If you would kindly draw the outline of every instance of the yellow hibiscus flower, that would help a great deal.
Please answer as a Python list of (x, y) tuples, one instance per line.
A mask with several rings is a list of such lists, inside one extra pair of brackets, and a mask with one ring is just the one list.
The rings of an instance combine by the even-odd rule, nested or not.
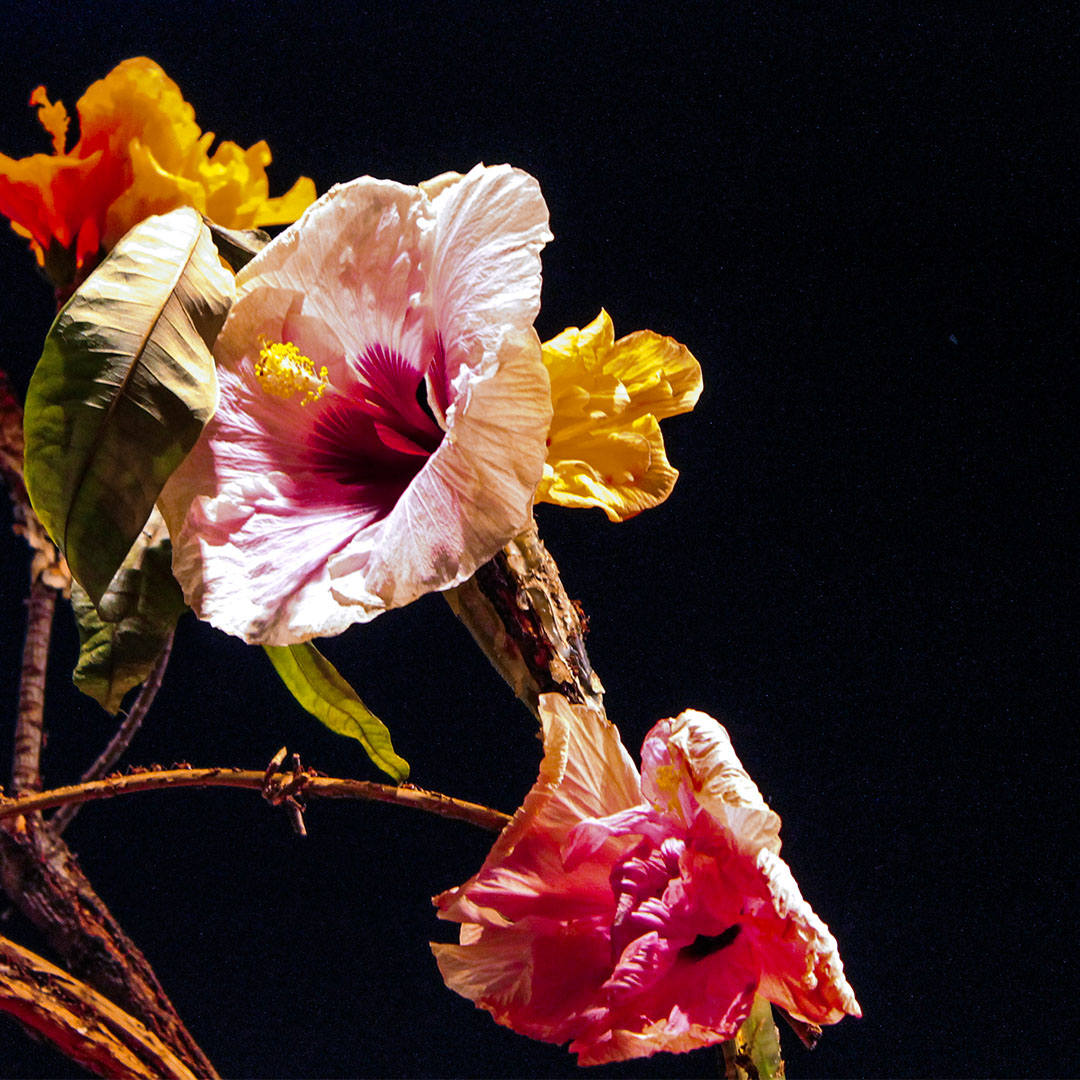
[(659, 420), (694, 408), (702, 389), (701, 367), (687, 348), (674, 340), (645, 329), (615, 340), (612, 320), (604, 310), (583, 330), (572, 326), (543, 345), (543, 357), (550, 377), (554, 417), (548, 439), (548, 455), (535, 500), (573, 507), (601, 507), (612, 521), (623, 521), (667, 499), (679, 474), (667, 459)]

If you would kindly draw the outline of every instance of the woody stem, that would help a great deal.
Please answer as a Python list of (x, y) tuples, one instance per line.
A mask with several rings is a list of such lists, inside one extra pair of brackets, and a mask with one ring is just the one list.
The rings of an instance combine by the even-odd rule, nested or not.
[[(154, 666), (140, 690), (130, 711), (106, 747), (81, 778), (81, 782), (89, 782), (105, 776), (113, 767), (125, 751), (140, 727), (161, 685), (166, 667), (172, 650), (173, 636), (171, 631)], [(81, 804), (72, 802), (62, 806), (50, 820), (49, 824), (54, 836), (60, 836), (77, 813)]]
[(465, 625), (490, 661), (533, 714), (538, 715), (538, 696), (556, 691), (576, 703), (587, 704), (603, 716), (603, 686), (591, 666), (585, 646), (586, 620), (579, 607), (568, 596), (562, 584), (557, 565), (540, 538), (535, 521), (478, 570), (470, 580), (444, 594), (452, 610)]
[(15, 730), (12, 787), (15, 794), (40, 789), (40, 759), (43, 740), (43, 728), (46, 672), (52, 624), (56, 601), (56, 591), (39, 577), (32, 582), (27, 608), (27, 629), (23, 652), (17, 717)]
[(491, 808), (411, 786), (397, 787), (365, 781), (325, 777), (302, 771), (284, 771), (267, 776), (266, 771), (220, 768), (182, 768), (169, 770), (139, 772), (63, 787), (10, 799), (0, 799), (0, 819), (32, 811), (111, 798), (124, 794), (185, 788), (229, 787), (260, 791), (273, 805), (294, 797), (354, 799), (391, 803), (466, 822), (499, 833), (510, 820), (508, 815)]

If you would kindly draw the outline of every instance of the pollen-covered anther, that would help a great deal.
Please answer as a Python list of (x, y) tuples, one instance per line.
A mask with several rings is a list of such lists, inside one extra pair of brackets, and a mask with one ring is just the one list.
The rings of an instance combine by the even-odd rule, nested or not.
[(658, 793), (667, 797), (667, 804), (661, 808), (681, 818), (682, 814), (679, 803), (678, 794), (681, 781), (681, 774), (674, 765), (658, 765), (655, 770), (655, 781)]
[(273, 342), (261, 337), (262, 346), (254, 367), (255, 374), (263, 391), (288, 401), (298, 392), (303, 395), (300, 401), (301, 407), (320, 398), (329, 384), (327, 367), (322, 365), (317, 374), (313, 361), (299, 351), (298, 347), (290, 342)]

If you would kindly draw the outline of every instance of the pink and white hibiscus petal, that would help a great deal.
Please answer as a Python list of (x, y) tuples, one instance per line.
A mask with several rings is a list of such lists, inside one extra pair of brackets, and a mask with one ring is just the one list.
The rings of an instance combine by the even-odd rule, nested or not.
[[(308, 209), (298, 223), (269, 244), (237, 275), (238, 299), (230, 318), (237, 316), (231, 332), (228, 320), (219, 341), (229, 352), (237, 346), (258, 353), (258, 337), (242, 331), (258, 326), (259, 315), (241, 322), (247, 304), (263, 304), (260, 294), (267, 290), (302, 297), (302, 304), (290, 313), (315, 317), (330, 328), (352, 358), (361, 355), (374, 344), (389, 347), (415, 362), (419, 375), (424, 373), (419, 357), (428, 357), (435, 340), (430, 312), (420, 302), (423, 286), (421, 237), (432, 210), (420, 190), (393, 182), (365, 177), (334, 187)], [(338, 373), (331, 368), (330, 380), (337, 385)]]
[(614, 1062), (652, 1056), (659, 1052), (681, 1053), (716, 1044), (732, 1036), (749, 1011), (749, 1006), (744, 1010), (741, 1002), (731, 1002), (729, 1010), (732, 1015), (741, 1017), (719, 1030), (689, 1022), (677, 1009), (665, 1020), (643, 1023), (641, 1030), (613, 1029), (605, 1030), (600, 1036), (584, 1036), (571, 1043), (569, 1049), (578, 1055), (578, 1065), (593, 1066)]
[(762, 849), (756, 865), (766, 881), (775, 914), (785, 925), (771, 931), (764, 927), (757, 939), (757, 948), (765, 954), (760, 960), (763, 970), (760, 993), (798, 1018), (817, 1024), (834, 1024), (846, 1015), (861, 1016), (861, 1009), (846, 978), (835, 938), (805, 900), (787, 864), (773, 852)]
[(676, 962), (683, 943), (673, 942), (656, 929), (631, 940), (621, 952), (611, 974), (604, 984), (605, 998), (611, 1008), (624, 1004), (648, 990), (667, 975)]
[(649, 804), (643, 804), (600, 818), (588, 819), (574, 827), (563, 847), (563, 862), (571, 870), (585, 860), (594, 856), (610, 838), (634, 835), (648, 838), (658, 845), (670, 834), (671, 824)]
[(681, 776), (677, 798), (685, 816), (696, 817), (696, 807), (703, 809), (735, 840), (739, 848), (753, 858), (762, 846), (779, 852), (781, 819), (768, 806), (737, 756), (725, 728), (709, 715), (692, 709), (681, 712), (676, 718), (659, 722), (646, 737), (642, 752), (642, 788), (650, 802), (661, 807), (670, 803), (672, 777), (665, 769), (674, 768)]
[[(578, 1054), (578, 1065), (587, 1066), (651, 1056), (659, 1052), (680, 1053), (717, 1044), (733, 1036), (751, 1009), (754, 995), (753, 988), (716, 987), (710, 990), (703, 983), (699, 1001), (687, 1008), (675, 1004), (659, 1019), (651, 1019), (655, 1014), (655, 1003), (635, 1003), (632, 1010), (611, 1010), (604, 1018), (570, 1044), (569, 1050)], [(677, 967), (662, 986), (666, 989), (680, 971)], [(675, 982), (685, 995), (686, 986)]]
[(587, 1026), (598, 991), (611, 965), (606, 941), (589, 926), (563, 929), (544, 920), (528, 920), (523, 927), (506, 930), (485, 929), (470, 945), (431, 944), (446, 985), (491, 1013), (498, 1022), (530, 1037), (557, 1043), (567, 1042)]
[(286, 474), (277, 472), (226, 485), (216, 498), (199, 497), (191, 506), (182, 529), (174, 538), (174, 573), (185, 588), (185, 598), (199, 616), (221, 629), (255, 643), (286, 644), (341, 631), (356, 620), (352, 610), (335, 602), (327, 580), (326, 559), (346, 542), (356, 529), (355, 510), (334, 505), (313, 512), (308, 497)]
[(332, 584), (342, 602), (361, 604), (376, 612), (408, 603), (427, 592), (449, 588), (467, 579), (529, 521), (532, 495), (542, 470), (547, 428), (550, 422), (550, 401), (535, 334), (531, 331), (516, 340), (508, 334), (501, 343), (497, 370), (469, 385), (467, 394), (450, 410), (448, 433), (388, 516), (361, 534), (330, 564)]
[(641, 805), (641, 792), (638, 771), (622, 743), (616, 726), (586, 706), (571, 704), (562, 694), (540, 695), (539, 706), (545, 749), (549, 741), (566, 738), (566, 759), (556, 797), (548, 811), (550, 825), (565, 838), (572, 828), (585, 819), (609, 815)]
[(464, 997), (492, 1008), (502, 1008), (527, 1002), (531, 994), (532, 968), (530, 956), (533, 936), (529, 931), (508, 929), (498, 934), (483, 934), (481, 928), (466, 923), (462, 928), (462, 937), (472, 939), (459, 945), (431, 943), (431, 948), (447, 987)]
[(430, 279), (435, 316), (445, 353), (443, 368), (448, 401), (465, 392), (460, 378), (464, 369), (470, 377), (486, 375), (499, 359), (505, 333), (529, 334), (540, 306), (540, 250), (553, 237), (548, 227), (548, 211), (536, 179), (508, 166), (485, 167), (479, 164), (458, 181), (443, 185), (432, 202), (436, 224), (427, 237), (430, 248)]
[[(638, 993), (621, 998), (609, 996), (609, 1007), (602, 1021), (597, 1020), (587, 1036), (580, 1036), (570, 1049), (579, 1052), (579, 1063), (584, 1065), (651, 1055), (657, 1052), (681, 1052), (716, 1044), (732, 1037), (751, 1010), (755, 994), (756, 975), (747, 949), (740, 958), (734, 945), (720, 954), (697, 961), (686, 960), (685, 956), (665, 954), (658, 970), (650, 973), (646, 964)], [(643, 950), (638, 958), (646, 958)]]
[(368, 492), (368, 508), (343, 497), (341, 484), (313, 473), (305, 451), (319, 411), (275, 398), (261, 391), (246, 358), (237, 370), (221, 367), (219, 377), (222, 390), (219, 408), (196, 447), (170, 479), (158, 500), (173, 538), (173, 570), (196, 614), (222, 629), (253, 642), (284, 644), (341, 631), (356, 620), (356, 613), (333, 598), (326, 561), (351, 540), (364, 517), (376, 514), (380, 492)]
[(263, 391), (254, 375), (251, 362), (243, 358), (236, 366), (218, 365), (219, 406), (193, 450), (169, 479), (160, 499), (172, 535), (177, 537), (185, 510), (198, 495), (214, 497), (229, 483), (239, 483), (277, 470), (297, 477), (311, 470), (304, 448), (318, 416), (317, 410), (300, 406), (298, 402), (285, 402)]
[(656, 982), (650, 990), (649, 1015), (655, 1014), (674, 1002), (673, 1009), (687, 1017), (705, 1033), (711, 1033), (711, 1042), (718, 1042), (731, 1037), (750, 1011), (757, 988), (759, 974), (749, 942), (741, 935), (716, 952), (701, 959), (691, 959), (686, 948), (663, 979)]

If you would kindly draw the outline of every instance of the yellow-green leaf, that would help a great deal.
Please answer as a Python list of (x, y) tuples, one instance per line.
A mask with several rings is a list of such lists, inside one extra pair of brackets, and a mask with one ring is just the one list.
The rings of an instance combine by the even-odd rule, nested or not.
[(164, 216), (148, 218), (128, 233), (62, 309), (49, 332), (42, 355), (28, 388), (25, 415), (25, 482), (35, 510), (93, 603), (98, 604), (146, 521), (162, 486), (192, 447), (217, 404), (217, 384), (210, 350), (234, 296), (234, 278), (221, 264), (209, 233), (194, 210), (184, 207)]
[(410, 765), (394, 752), (388, 729), (366, 706), (349, 684), (315, 646), (308, 642), (289, 646), (263, 646), (281, 679), (301, 706), (334, 732), (355, 739), (361, 743), (373, 763), (399, 783), (408, 779)]

